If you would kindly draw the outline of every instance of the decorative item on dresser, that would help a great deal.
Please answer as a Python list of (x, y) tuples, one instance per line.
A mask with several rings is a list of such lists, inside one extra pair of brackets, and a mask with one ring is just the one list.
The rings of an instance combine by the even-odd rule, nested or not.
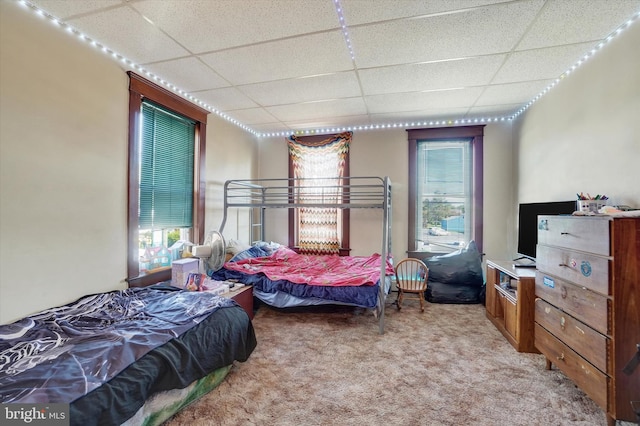
[(516, 268), (513, 261), (495, 261), (487, 260), (486, 310), (486, 316), (515, 348), (519, 352), (538, 353), (534, 345), (534, 335), (533, 331), (534, 323), (535, 271), (529, 268)]
[(546, 368), (551, 369), (553, 363), (571, 379), (606, 412), (608, 425), (614, 425), (616, 420), (637, 421), (631, 403), (640, 400), (640, 370), (627, 374), (623, 371), (629, 360), (636, 356), (640, 335), (640, 217), (582, 216), (538, 216), (538, 231), (535, 315), (535, 345), (546, 357)]

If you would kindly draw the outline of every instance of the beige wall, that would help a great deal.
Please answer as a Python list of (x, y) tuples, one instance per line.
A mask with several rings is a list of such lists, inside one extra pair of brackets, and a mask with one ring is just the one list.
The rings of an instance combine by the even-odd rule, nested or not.
[[(514, 134), (517, 148), (515, 160), (518, 166), (517, 184), (514, 195), (517, 202), (561, 201), (576, 199), (576, 193), (606, 194), (614, 204), (626, 204), (640, 209), (640, 48), (640, 26), (636, 23), (611, 42), (531, 107), (517, 123)], [(511, 250), (515, 245), (515, 241), (511, 241)]]
[[(6, 323), (42, 309), (70, 302), (85, 294), (125, 288), (126, 263), (127, 195), (128, 76), (115, 62), (13, 2), (1, 1), (0, 9), (0, 323)], [(220, 182), (229, 177), (249, 177), (257, 168), (254, 136), (210, 114), (207, 129), (207, 157), (206, 230), (217, 229), (219, 222), (214, 206), (219, 204)]]
[[(232, 124), (209, 115), (208, 137), (206, 182), (207, 180), (205, 228), (207, 232), (214, 230), (219, 230), (223, 216), (223, 189), (225, 181), (229, 179), (247, 179), (257, 176), (258, 162), (258, 154), (254, 136)], [(226, 240), (235, 239), (242, 241), (249, 241), (249, 223), (248, 212), (230, 211), (223, 234)]]
[(83, 294), (125, 287), (126, 257), (123, 252), (126, 242), (127, 132), (127, 75), (105, 56), (84, 48), (72, 38), (32, 14), (21, 11), (14, 2), (1, 2), (0, 7), (1, 54), (0, 69), (0, 145), (1, 200), (0, 207), (0, 322), (5, 322), (35, 311), (71, 301)]
[[(388, 129), (390, 130), (354, 132), (351, 147), (350, 167), (352, 176), (389, 176), (392, 183), (392, 251), (395, 259), (405, 258), (408, 245), (408, 192), (407, 181), (408, 144), (406, 131), (402, 129)], [(511, 231), (509, 219), (510, 205), (513, 201), (511, 123), (505, 122), (486, 125), (484, 133), (484, 178), (485, 182), (484, 201), (485, 208), (484, 237), (484, 251), (489, 258), (506, 257), (507, 235)], [(351, 210), (351, 237), (352, 255), (365, 255), (381, 251), (382, 217), (380, 210)], [(259, 140), (260, 158), (260, 177), (265, 178), (287, 177), (287, 148), (285, 138), (269, 138)], [(287, 239), (287, 220), (286, 211), (276, 210), (268, 215), (266, 239), (286, 243)]]

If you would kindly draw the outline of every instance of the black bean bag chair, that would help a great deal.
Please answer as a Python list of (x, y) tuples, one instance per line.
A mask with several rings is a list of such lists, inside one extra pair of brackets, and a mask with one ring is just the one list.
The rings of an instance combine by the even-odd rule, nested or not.
[(425, 295), (426, 300), (432, 303), (465, 304), (471, 304), (484, 303), (484, 283), (482, 267), (482, 256), (473, 240), (465, 248), (445, 255), (431, 257), (424, 261), (429, 269), (427, 288)]

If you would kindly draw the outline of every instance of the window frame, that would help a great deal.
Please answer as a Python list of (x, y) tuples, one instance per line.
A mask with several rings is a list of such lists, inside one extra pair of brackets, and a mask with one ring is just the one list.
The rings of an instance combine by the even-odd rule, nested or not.
[[(342, 228), (341, 233), (342, 239), (339, 251), (339, 256), (347, 256), (350, 252), (350, 209), (340, 209), (342, 214), (341, 223)], [(290, 208), (288, 212), (288, 245), (291, 249), (296, 250), (296, 210)], [(338, 134), (326, 134), (324, 135), (298, 136), (297, 139), (310, 143), (316, 143), (340, 135)], [(350, 177), (350, 155), (351, 149), (349, 148), (346, 155), (343, 179), (347, 182)], [(287, 150), (288, 162), (288, 175), (291, 180), (295, 175), (294, 167), (289, 150)], [(293, 182), (290, 180), (289, 186), (293, 188)], [(346, 198), (348, 197), (348, 192), (342, 195)]]
[(472, 212), (471, 239), (475, 241), (478, 250), (482, 253), (483, 235), (483, 139), (484, 125), (468, 126), (447, 128), (407, 129), (408, 139), (408, 228), (408, 253), (413, 256), (419, 256), (423, 257), (429, 253), (417, 250), (415, 239), (416, 225), (418, 161), (417, 155), (418, 141), (438, 140), (460, 138), (470, 138), (472, 147)]
[(127, 280), (129, 287), (140, 287), (171, 279), (171, 269), (147, 274), (139, 274), (139, 253), (138, 249), (139, 233), (138, 226), (140, 157), (139, 152), (140, 142), (140, 123), (141, 107), (143, 99), (147, 99), (173, 112), (184, 116), (196, 122), (194, 158), (193, 229), (192, 234), (195, 244), (201, 243), (204, 239), (204, 225), (205, 195), (206, 128), (208, 112), (154, 83), (128, 70), (130, 82), (129, 87), (128, 177), (127, 260)]

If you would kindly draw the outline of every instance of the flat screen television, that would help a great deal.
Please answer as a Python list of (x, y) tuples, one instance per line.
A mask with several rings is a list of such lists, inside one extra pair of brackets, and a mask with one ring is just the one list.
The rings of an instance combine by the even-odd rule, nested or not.
[[(576, 200), (571, 201), (551, 202), (529, 203), (524, 203), (519, 205), (518, 225), (518, 246), (517, 250), (520, 257), (514, 260), (527, 259), (535, 261), (536, 257), (536, 251), (538, 227), (538, 223), (537, 219), (538, 215), (571, 215), (576, 209)], [(525, 263), (518, 266), (530, 266)], [(535, 266), (532, 262), (530, 265)]]

